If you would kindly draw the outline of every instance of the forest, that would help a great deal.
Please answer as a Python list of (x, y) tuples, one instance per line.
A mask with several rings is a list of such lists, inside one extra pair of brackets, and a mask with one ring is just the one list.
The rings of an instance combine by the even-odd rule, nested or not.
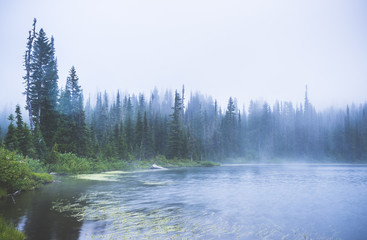
[(76, 67), (71, 67), (65, 86), (58, 86), (58, 72), (54, 38), (48, 37), (43, 29), (37, 31), (35, 19), (28, 37), (24, 57), (24, 84), (25, 108), (29, 119), (23, 120), (21, 107), (17, 105), (14, 114), (9, 115), (9, 127), (1, 130), (5, 136), (0, 140), (2, 145), (7, 149), (32, 158), (38, 159), (47, 164), (54, 164), (54, 154), (69, 154), (90, 159), (104, 159), (104, 161), (130, 161), (153, 158), (159, 156), (169, 159), (188, 159), (198, 161), (224, 161), (228, 159), (242, 159), (258, 161), (266, 159), (326, 159), (343, 162), (358, 162), (367, 160), (367, 103), (346, 105), (344, 109), (329, 108), (318, 112), (308, 98), (308, 90), (306, 86), (303, 104), (277, 101), (272, 105), (264, 101), (254, 100), (249, 103), (248, 107), (238, 106), (236, 98), (230, 97), (224, 108), (214, 99), (197, 92), (187, 94), (184, 88), (174, 91), (170, 90), (160, 93), (157, 89), (153, 89), (150, 95), (123, 93), (119, 90), (112, 96), (105, 92), (99, 92), (95, 99), (85, 99), (80, 85)]

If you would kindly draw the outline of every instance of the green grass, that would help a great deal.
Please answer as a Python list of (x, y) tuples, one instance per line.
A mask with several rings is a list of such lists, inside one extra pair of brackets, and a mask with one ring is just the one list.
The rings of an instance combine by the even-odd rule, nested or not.
[(0, 217), (0, 240), (23, 240), (26, 238), (23, 232), (20, 231), (16, 229), (5, 221), (4, 219)]

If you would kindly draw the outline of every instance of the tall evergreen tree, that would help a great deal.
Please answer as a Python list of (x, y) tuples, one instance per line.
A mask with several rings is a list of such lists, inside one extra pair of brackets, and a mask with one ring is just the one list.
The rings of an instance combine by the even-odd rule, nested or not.
[(10, 122), (10, 123), (8, 127), (8, 131), (4, 139), (4, 144), (6, 148), (12, 151), (16, 151), (18, 147), (18, 141), (17, 136), (16, 129), (13, 123), (14, 119), (14, 118), (13, 114), (10, 114), (8, 119)]
[(23, 77), (25, 86), (25, 91), (26, 92), (22, 93), (26, 95), (26, 110), (28, 110), (29, 116), (29, 121), (31, 130), (33, 130), (34, 125), (33, 120), (33, 110), (31, 102), (32, 101), (31, 96), (31, 75), (32, 67), (31, 63), (32, 57), (31, 59), (34, 40), (36, 37), (36, 24), (37, 20), (34, 18), (32, 31), (29, 31), (27, 46), (24, 57), (24, 65), (26, 73), (27, 74)]
[(17, 150), (25, 156), (29, 156), (32, 155), (32, 148), (33, 146), (32, 141), (32, 137), (29, 129), (28, 128), (27, 124), (23, 122), (21, 111), (19, 105), (17, 105), (15, 110), (16, 116), (16, 126), (17, 124), (16, 131), (16, 135), (18, 144), (17, 149)]
[(172, 159), (173, 158), (178, 157), (176, 158), (185, 157), (185, 153), (184, 153), (182, 148), (184, 144), (184, 137), (182, 128), (182, 124), (180, 120), (181, 112), (183, 107), (182, 105), (182, 101), (178, 92), (176, 90), (175, 95), (175, 99), (173, 108), (173, 112), (170, 116), (171, 120), (169, 124), (168, 148), (167, 157)]
[(148, 123), (147, 117), (147, 113), (145, 112), (144, 111), (143, 129), (143, 137), (142, 141), (143, 155), (144, 158), (150, 158), (153, 156), (154, 152), (153, 147), (154, 145), (152, 133), (150, 127)]
[(53, 144), (53, 138), (57, 128), (57, 113), (56, 109), (57, 103), (58, 89), (57, 80), (58, 82), (57, 63), (55, 55), (54, 42), (53, 38), (49, 41), (43, 29), (41, 28), (33, 43), (33, 49), (30, 57), (29, 70), (29, 82), (26, 86), (26, 91), (28, 98), (27, 108), (33, 116), (30, 121), (39, 127), (45, 140), (46, 145), (50, 148)]
[(140, 159), (143, 153), (143, 141), (144, 129), (142, 116), (140, 110), (138, 110), (136, 121), (135, 130), (134, 140), (135, 142), (134, 147)]

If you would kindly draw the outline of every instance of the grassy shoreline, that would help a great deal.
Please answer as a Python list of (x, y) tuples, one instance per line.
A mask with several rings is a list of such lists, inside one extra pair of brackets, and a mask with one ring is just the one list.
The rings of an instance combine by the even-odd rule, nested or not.
[(49, 164), (47, 167), (49, 171), (57, 174), (68, 175), (88, 173), (97, 173), (116, 170), (127, 171), (139, 170), (144, 169), (148, 169), (154, 164), (158, 165), (165, 168), (192, 167), (207, 167), (217, 166), (221, 165), (218, 163), (207, 161), (192, 161), (188, 159), (167, 159), (163, 156), (156, 156), (155, 158), (138, 160), (131, 158), (131, 160), (103, 159), (98, 159), (82, 158), (70, 153), (62, 154), (58, 153), (54, 153), (54, 158), (53, 164)]
[(167, 159), (163, 156), (159, 155), (151, 159), (147, 159), (137, 160), (132, 157), (128, 160), (108, 159), (99, 158), (95, 159), (79, 157), (71, 153), (59, 153), (54, 150), (46, 160), (48, 164), (44, 164), (39, 160), (28, 158), (0, 147), (0, 198), (5, 197), (18, 191), (23, 191), (36, 189), (44, 184), (49, 183), (53, 181), (53, 177), (50, 173), (65, 175), (71, 175), (89, 173), (97, 173), (116, 170), (125, 171), (130, 171), (144, 169), (148, 169), (154, 164), (158, 165), (165, 168), (192, 167), (205, 167), (218, 166), (218, 163), (207, 161), (192, 161), (188, 159)]

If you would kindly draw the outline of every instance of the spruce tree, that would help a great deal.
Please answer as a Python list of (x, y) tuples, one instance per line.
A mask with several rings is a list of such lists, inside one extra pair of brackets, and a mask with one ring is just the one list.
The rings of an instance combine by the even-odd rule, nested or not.
[(26, 80), (27, 108), (32, 116), (30, 120), (31, 124), (38, 127), (44, 137), (46, 145), (50, 148), (53, 144), (53, 138), (57, 128), (57, 118), (58, 118), (56, 110), (58, 93), (58, 87), (57, 83), (58, 79), (57, 68), (57, 63), (55, 55), (54, 42), (53, 38), (49, 41), (43, 29), (41, 29), (35, 38), (32, 45), (32, 52), (30, 56), (30, 61), (25, 64), (29, 64), (29, 68), (27, 71)]
[(34, 126), (33, 119), (33, 109), (31, 103), (32, 99), (31, 98), (31, 74), (32, 68), (31, 62), (32, 52), (34, 40), (36, 37), (36, 30), (35, 32), (36, 24), (37, 20), (34, 18), (32, 31), (29, 31), (27, 46), (24, 57), (24, 65), (26, 73), (27, 74), (23, 77), (25, 86), (25, 92), (22, 94), (26, 95), (26, 109), (27, 111), (28, 109), (30, 126), (30, 127), (32, 131)]
[(25, 156), (31, 156), (33, 152), (32, 149), (33, 145), (32, 142), (32, 138), (30, 130), (28, 128), (27, 124), (23, 122), (20, 108), (19, 104), (18, 106), (17, 104), (15, 114), (16, 112), (16, 134), (18, 143), (17, 150)]
[(147, 113), (145, 112), (144, 111), (143, 129), (143, 137), (142, 141), (143, 155), (144, 158), (150, 158), (152, 157), (154, 153), (153, 146), (154, 146), (152, 134), (150, 127), (148, 123), (147, 117)]
[(184, 138), (182, 129), (182, 125), (180, 119), (182, 108), (183, 108), (181, 99), (179, 94), (176, 90), (175, 95), (175, 99), (173, 108), (173, 112), (170, 116), (171, 120), (169, 124), (168, 148), (167, 157), (171, 159), (176, 158), (184, 157), (185, 152), (184, 154), (182, 147), (184, 143)]
[(8, 119), (10, 122), (9, 126), (8, 127), (8, 131), (4, 139), (4, 144), (6, 148), (12, 151), (16, 151), (18, 147), (18, 141), (17, 136), (16, 129), (13, 123), (14, 119), (14, 115), (12, 114), (10, 114)]
[(139, 158), (143, 157), (142, 156), (142, 149), (144, 129), (142, 116), (140, 110), (138, 110), (136, 121), (135, 129), (135, 133), (134, 138), (135, 142), (134, 146), (135, 150), (138, 155)]

